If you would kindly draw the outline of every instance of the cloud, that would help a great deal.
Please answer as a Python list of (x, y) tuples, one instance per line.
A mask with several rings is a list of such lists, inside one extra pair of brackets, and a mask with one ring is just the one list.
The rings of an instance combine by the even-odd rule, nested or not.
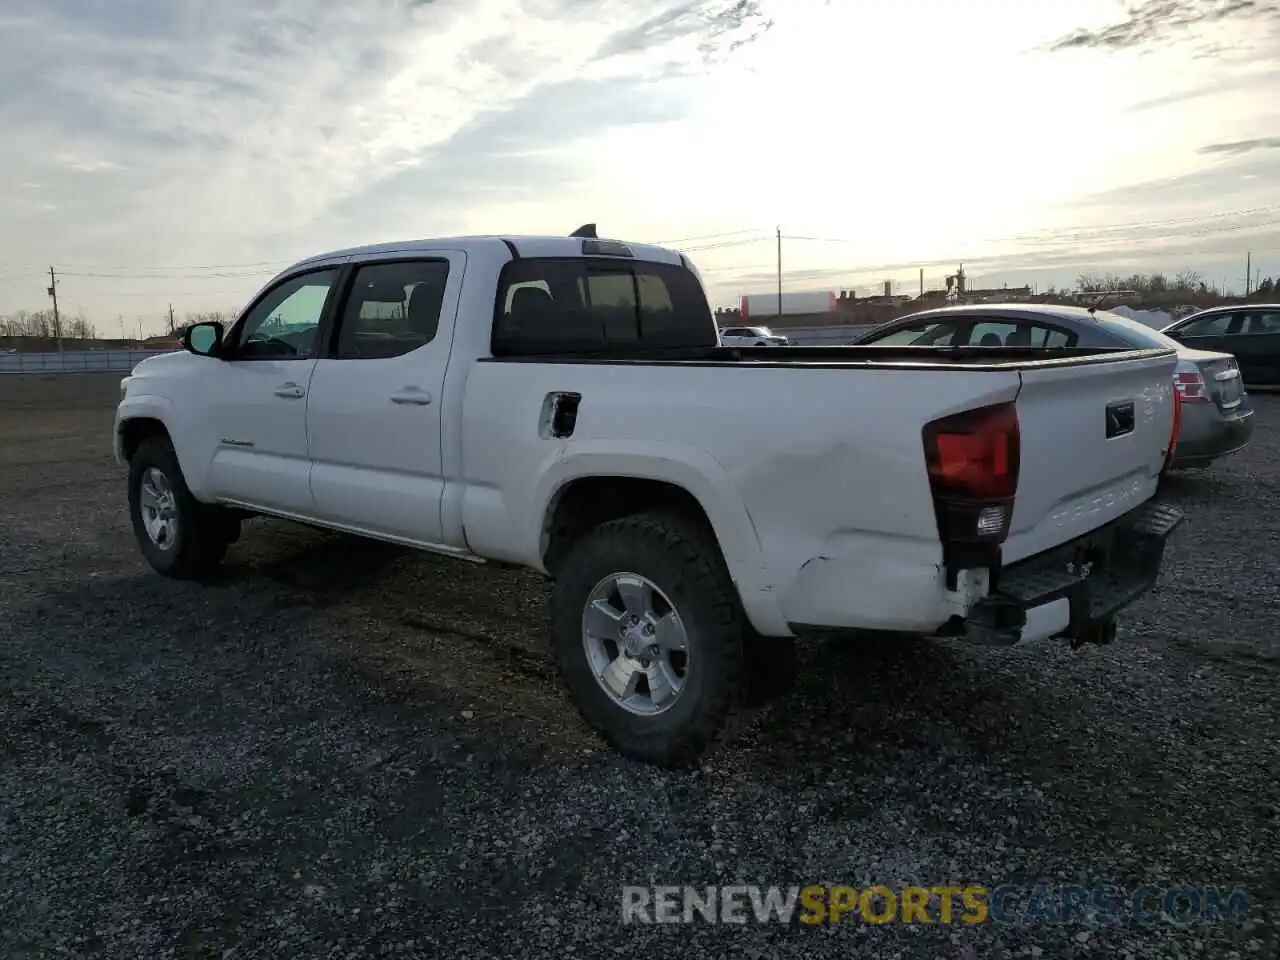
[[(367, 210), (406, 211), (410, 220), (414, 211), (425, 207), (432, 215), (432, 233), (450, 233), (476, 229), (465, 221), (478, 211), (516, 202), (563, 197), (563, 190), (571, 190), (582, 173), (572, 160), (578, 150), (625, 117), (630, 128), (670, 122), (683, 116), (684, 103), (677, 89), (668, 89), (659, 83), (636, 84), (626, 77), (598, 80), (576, 79), (544, 85), (511, 107), (479, 115), (437, 149), (404, 165), (367, 191), (336, 204), (330, 212), (338, 245), (338, 234), (352, 236), (367, 228)], [(422, 198), (426, 184), (448, 184), (448, 196), (444, 202)], [(583, 210), (585, 220), (596, 214)]]
[[(1131, 112), (1147, 111), (1180, 105), (1196, 100), (1221, 97), (1225, 95), (1244, 94), (1251, 96), (1262, 102), (1280, 85), (1280, 67), (1264, 62), (1259, 70), (1257, 63), (1251, 63), (1249, 69), (1234, 71), (1215, 70), (1216, 75), (1206, 82), (1202, 82), (1185, 89), (1177, 90), (1131, 104), (1128, 108)], [(1219, 59), (1213, 66), (1218, 67), (1223, 64)]]
[[(312, 250), (303, 237), (333, 211), (351, 211), (387, 184), (417, 174), (416, 199), (450, 205), (460, 184), (482, 169), (499, 191), (517, 192), (512, 171), (518, 163), (536, 167), (536, 154), (602, 131), (679, 115), (678, 105), (650, 106), (638, 93), (662, 73), (703, 71), (768, 27), (755, 0), (660, 0), (638, 4), (616, 0), (351, 0), (337, 5), (291, 0), (265, 5), (246, 0), (152, 0), (88, 5), (72, 0), (51, 0), (26, 12), (0, 14), (0, 129), (12, 131), (0, 169), (4, 182), (40, 181), (74, 199), (55, 219), (23, 220), (22, 230), (43, 229), (41, 244), (57, 249), (30, 251), (32, 237), (0, 237), (0, 255), (25, 246), (23, 260), (78, 249), (86, 259), (108, 248), (145, 263), (181, 256), (191, 260), (253, 259), (265, 241), (288, 237), (296, 249)], [(540, 183), (525, 180), (526, 191), (536, 197)], [(10, 213), (0, 198), (0, 221)]]
[(1129, 49), (1169, 40), (1185, 35), (1191, 30), (1221, 23), (1248, 21), (1275, 21), (1280, 18), (1280, 4), (1273, 0), (1144, 0), (1128, 6), (1124, 18), (1097, 29), (1079, 29), (1050, 43), (1050, 50), (1060, 51), (1081, 48), (1112, 50)]
[(1265, 137), (1231, 142), (1210, 144), (1201, 148), (1199, 152), (1203, 154), (1221, 154), (1231, 156), (1238, 156), (1260, 150), (1267, 150), (1280, 149), (1280, 137)]

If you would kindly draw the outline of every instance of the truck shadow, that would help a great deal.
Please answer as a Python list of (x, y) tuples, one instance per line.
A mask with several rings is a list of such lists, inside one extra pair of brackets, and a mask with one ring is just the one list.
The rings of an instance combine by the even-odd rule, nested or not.
[(822, 640), (801, 647), (799, 675), (794, 690), (767, 708), (754, 734), (745, 739), (743, 760), (756, 776), (793, 778), (797, 768), (808, 768), (814, 777), (835, 766), (849, 772), (897, 769), (904, 754), (924, 748), (982, 756), (997, 754), (1010, 738), (1034, 723), (1036, 704), (1020, 685), (1008, 682), (1006, 669), (991, 672), (983, 664), (992, 656), (980, 649), (910, 638), (884, 636), (867, 638)]
[[(230, 553), (222, 575), (208, 585), (175, 583), (150, 574), (115, 571), (75, 586), (33, 588), (24, 618), (38, 619), (56, 634), (72, 637), (90, 617), (97, 623), (97, 639), (80, 637), (73, 646), (93, 655), (115, 635), (121, 651), (134, 648), (134, 656), (196, 660), (210, 654), (198, 645), (213, 642), (219, 656), (261, 658), (278, 643), (335, 656), (358, 682), (393, 700), (411, 716), (465, 718), (459, 728), (492, 744), (524, 744), (533, 755), (574, 767), (604, 753), (559, 686), (546, 643), (548, 581), (531, 572), (473, 566), (399, 547), (270, 521), (253, 521)], [(757, 713), (742, 740), (721, 756), (753, 778), (793, 782), (798, 767), (817, 778), (838, 768), (841, 776), (892, 772), (917, 751), (949, 751), (977, 757), (998, 753), (1011, 736), (1027, 736), (1044, 706), (1020, 674), (1038, 673), (1026, 656), (892, 637), (827, 641), (803, 645), (797, 685), (782, 699)], [(166, 638), (139, 635), (139, 617), (168, 624)]]
[(411, 549), (368, 539), (319, 531), (287, 523), (257, 519), (245, 523), (241, 540), (232, 547), (217, 582), (227, 585), (244, 584), (265, 579), (283, 586), (316, 594), (314, 601), (321, 604), (340, 601), (346, 593), (374, 586), (385, 577), (389, 568), (415, 553)]

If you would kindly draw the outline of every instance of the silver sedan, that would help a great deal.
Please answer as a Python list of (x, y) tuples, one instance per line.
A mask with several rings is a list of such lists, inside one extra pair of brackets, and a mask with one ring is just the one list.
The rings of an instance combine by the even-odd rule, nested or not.
[(854, 344), (1003, 347), (1008, 346), (1060, 348), (1079, 347), (1174, 348), (1179, 356), (1174, 385), (1181, 397), (1181, 424), (1170, 469), (1199, 468), (1244, 448), (1252, 437), (1253, 411), (1235, 358), (1229, 353), (1194, 349), (1134, 320), (1106, 311), (1054, 304), (982, 304), (934, 309), (904, 316), (864, 333)]

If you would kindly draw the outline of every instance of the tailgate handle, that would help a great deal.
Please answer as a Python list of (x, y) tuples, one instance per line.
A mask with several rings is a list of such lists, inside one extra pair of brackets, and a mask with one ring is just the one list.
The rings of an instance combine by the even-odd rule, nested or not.
[(1115, 401), (1108, 404), (1106, 408), (1106, 438), (1110, 439), (1130, 434), (1135, 430), (1135, 405), (1133, 401)]

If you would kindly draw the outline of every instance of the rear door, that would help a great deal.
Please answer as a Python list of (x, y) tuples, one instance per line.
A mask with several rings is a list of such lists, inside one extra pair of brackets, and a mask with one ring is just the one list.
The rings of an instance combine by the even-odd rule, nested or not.
[(1172, 349), (1166, 353), (1126, 359), (1098, 359), (1069, 363), (1048, 362), (1026, 366), (1016, 402), (1021, 436), (1019, 480), (1010, 533), (1003, 550), (1004, 562), (1013, 562), (1051, 548), (1089, 532), (1133, 509), (1154, 495), (1172, 433), (1175, 355)]
[(1225, 349), (1236, 357), (1244, 379), (1247, 384), (1268, 385), (1280, 384), (1280, 311), (1269, 309), (1249, 309), (1241, 312), (1239, 328), (1225, 338), (1228, 345)]
[(338, 311), (336, 333), (316, 362), (306, 414), (311, 464), (310, 483), (318, 518), (344, 527), (422, 545), (439, 546), (443, 540), (442, 506), (444, 482), (441, 425), (441, 395), (465, 267), (465, 253), (443, 249), (405, 259), (404, 254), (363, 262), (354, 268), (348, 291)]

